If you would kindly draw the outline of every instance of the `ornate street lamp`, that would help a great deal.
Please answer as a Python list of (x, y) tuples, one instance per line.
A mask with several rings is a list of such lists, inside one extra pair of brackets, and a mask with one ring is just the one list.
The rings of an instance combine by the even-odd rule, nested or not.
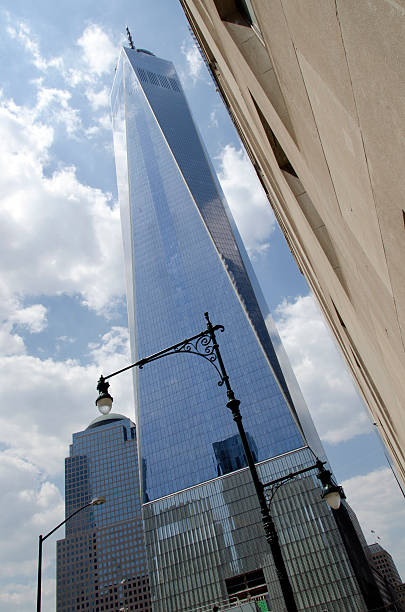
[(342, 487), (336, 484), (332, 477), (332, 473), (323, 467), (326, 463), (317, 459), (315, 464), (288, 474), (261, 485), (265, 489), (270, 488), (271, 492), (268, 495), (268, 505), (270, 506), (277, 490), (289, 481), (298, 477), (298, 476), (316, 469), (318, 471), (317, 478), (321, 481), (322, 487), (321, 498), (325, 500), (331, 509), (336, 510), (340, 507), (341, 499), (345, 499), (345, 495)]
[(231, 411), (239, 433), (259, 504), (266, 539), (269, 544), (286, 606), (288, 612), (298, 612), (289, 578), (287, 572), (275, 526), (267, 504), (263, 485), (260, 481), (254, 460), (242, 421), (242, 417), (239, 409), (240, 401), (236, 398), (230, 383), (219, 348), (215, 332), (225, 330), (222, 325), (212, 325), (208, 313), (204, 313), (207, 324), (206, 329), (195, 335), (121, 369), (106, 376), (101, 376), (97, 385), (99, 395), (96, 401), (96, 405), (107, 412), (112, 409), (113, 397), (108, 393), (109, 384), (107, 380), (129, 369), (136, 367), (142, 368), (146, 364), (170, 355), (181, 353), (197, 355), (203, 358), (213, 366), (219, 376), (218, 386), (225, 386), (228, 400), (226, 405)]
[[(144, 365), (170, 355), (181, 353), (192, 354), (202, 357), (214, 367), (219, 377), (218, 386), (225, 386), (228, 399), (226, 406), (231, 410), (233, 418), (237, 426), (252, 479), (259, 505), (266, 539), (270, 547), (283, 596), (287, 612), (298, 612), (291, 585), (282, 553), (276, 528), (270, 510), (271, 500), (276, 490), (284, 483), (300, 474), (318, 469), (318, 477), (323, 486), (322, 497), (334, 511), (339, 508), (341, 498), (345, 497), (342, 489), (333, 481), (331, 472), (324, 468), (324, 463), (319, 460), (313, 465), (283, 477), (264, 484), (260, 480), (242, 421), (242, 417), (239, 408), (240, 402), (235, 396), (229, 380), (219, 348), (215, 332), (225, 330), (222, 325), (212, 325), (208, 313), (204, 313), (207, 324), (206, 329), (195, 335), (125, 367), (106, 376), (101, 376), (96, 387), (99, 393), (96, 404), (105, 415), (112, 409), (113, 398), (108, 391), (110, 385), (107, 380), (127, 370), (137, 367), (142, 369)], [(272, 494), (269, 504), (266, 498), (265, 487), (272, 487)]]
[(72, 513), (64, 520), (60, 523), (47, 534), (44, 536), (39, 534), (38, 570), (37, 591), (37, 612), (41, 612), (41, 597), (42, 575), (42, 545), (45, 540), (50, 536), (58, 529), (66, 523), (77, 514), (86, 508), (90, 506), (95, 506), (104, 504), (106, 500), (103, 496), (97, 496), (88, 503), (76, 510)]
[(325, 463), (317, 459), (315, 464), (271, 481), (263, 484), (264, 489), (269, 488), (268, 501), (269, 508), (278, 489), (289, 481), (306, 472), (316, 469), (318, 478), (322, 485), (321, 497), (325, 500), (331, 509), (346, 552), (349, 559), (368, 611), (386, 609), (358, 534), (351, 519), (345, 504), (341, 504), (341, 500), (346, 498), (343, 488), (335, 482), (331, 472), (324, 467)]
[(96, 404), (100, 412), (105, 415), (109, 413), (112, 407), (113, 400), (112, 396), (108, 393), (109, 383), (104, 381), (103, 377), (101, 377), (97, 386), (97, 389), (100, 393), (96, 401)]
[(333, 481), (332, 477), (332, 473), (324, 468), (317, 465), (319, 472), (317, 476), (321, 483), (323, 487), (322, 493), (322, 497), (328, 504), (332, 510), (338, 510), (341, 504), (341, 499), (345, 499), (346, 497), (344, 493), (343, 488)]

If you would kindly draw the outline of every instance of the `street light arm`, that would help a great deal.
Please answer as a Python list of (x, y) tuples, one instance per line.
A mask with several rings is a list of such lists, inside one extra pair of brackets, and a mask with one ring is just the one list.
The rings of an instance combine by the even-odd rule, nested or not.
[(326, 464), (326, 462), (321, 462), (317, 461), (317, 463), (313, 465), (306, 468), (304, 468), (295, 472), (292, 472), (284, 476), (279, 478), (263, 484), (263, 487), (268, 487), (280, 483), (282, 484), (284, 481), (292, 479), (298, 475), (308, 472), (315, 469), (319, 469), (319, 466), (322, 465), (322, 466)]
[(259, 504), (266, 539), (270, 547), (274, 562), (276, 571), (286, 606), (287, 612), (298, 612), (292, 588), (283, 556), (276, 528), (265, 497), (263, 484), (261, 482), (256, 467), (255, 462), (243, 424), (239, 407), (240, 401), (236, 398), (230, 383), (215, 335), (216, 327), (211, 324), (208, 313), (204, 313), (207, 323), (207, 327), (215, 354), (217, 358), (221, 374), (221, 379), (225, 385), (228, 399), (227, 406), (232, 412), (233, 419), (236, 423), (246, 459)]
[(288, 612), (298, 612), (292, 588), (282, 554), (278, 536), (274, 522), (267, 505), (263, 486), (259, 478), (254, 459), (243, 424), (239, 408), (240, 402), (236, 397), (230, 383), (215, 335), (216, 331), (224, 331), (224, 327), (220, 325), (213, 326), (206, 311), (204, 315), (207, 322), (207, 328), (198, 334), (140, 360), (105, 377), (101, 376), (97, 388), (101, 395), (96, 402), (109, 400), (110, 408), (112, 404), (112, 398), (108, 393), (108, 384), (106, 380), (134, 367), (142, 368), (145, 364), (154, 361), (171, 354), (177, 354), (182, 352), (188, 354), (195, 354), (209, 361), (215, 368), (220, 378), (218, 386), (225, 385), (228, 399), (227, 406), (231, 411), (239, 433), (244, 452), (259, 504), (266, 539), (272, 552), (277, 574)]
[(53, 529), (47, 534), (44, 536), (41, 535), (40, 538), (44, 541), (74, 516), (86, 508), (94, 504), (90, 502), (76, 510), (67, 517)]
[(295, 471), (266, 483), (263, 483), (263, 489), (269, 487), (271, 491), (270, 494), (267, 494), (267, 499), (269, 508), (270, 508), (276, 493), (277, 493), (278, 489), (289, 481), (295, 478), (300, 475), (316, 469), (317, 469), (319, 474), (324, 470), (323, 466), (327, 463), (320, 461), (318, 458), (315, 464), (305, 468)]
[(57, 530), (73, 517), (77, 514), (82, 511), (86, 508), (93, 505), (100, 505), (105, 502), (105, 498), (100, 496), (94, 498), (88, 503), (82, 506), (78, 509), (72, 513), (61, 522), (45, 536), (39, 535), (38, 562), (37, 590), (37, 612), (41, 612), (41, 603), (42, 581), (42, 550), (43, 542)]
[(205, 333), (209, 335), (212, 346), (213, 352), (218, 362), (220, 373), (221, 381), (221, 385), (225, 383), (229, 400), (234, 399), (234, 393), (230, 385), (229, 377), (226, 371), (225, 367), (219, 348), (216, 338), (215, 333), (217, 330), (224, 331), (223, 327), (217, 325), (213, 326), (209, 318), (208, 312), (205, 312), (204, 315), (206, 319), (207, 323), (207, 330)]
[[(217, 357), (214, 348), (211, 344), (210, 330), (207, 325), (207, 329), (197, 334), (182, 341), (146, 357), (106, 376), (100, 376), (103, 382), (123, 372), (136, 367), (142, 368), (146, 364), (167, 356), (181, 353), (194, 354), (203, 358), (213, 365), (220, 377), (218, 384), (221, 387), (224, 381), (221, 371), (215, 363)], [(224, 331), (224, 327), (221, 325), (210, 326), (215, 331)]]

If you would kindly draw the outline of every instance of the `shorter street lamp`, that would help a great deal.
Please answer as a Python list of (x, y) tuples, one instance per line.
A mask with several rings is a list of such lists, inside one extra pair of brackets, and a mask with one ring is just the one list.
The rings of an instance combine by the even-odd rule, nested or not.
[(341, 500), (346, 498), (342, 487), (338, 485), (332, 478), (332, 473), (328, 470), (324, 468), (325, 463), (317, 459), (315, 464), (288, 474), (284, 476), (262, 484), (263, 488), (269, 487), (271, 491), (268, 504), (270, 506), (278, 489), (289, 481), (304, 473), (317, 469), (318, 471), (317, 478), (321, 481), (322, 489), (321, 498), (324, 499), (332, 510), (338, 510), (341, 504)]
[[(360, 589), (361, 594), (366, 605), (366, 610), (384, 610), (385, 606), (360, 540), (349, 514), (345, 504), (341, 504), (341, 500), (346, 498), (343, 488), (334, 481), (331, 472), (324, 468), (325, 463), (317, 459), (315, 464), (264, 484), (263, 487), (270, 487), (269, 503), (269, 508), (278, 489), (289, 481), (306, 472), (317, 469), (317, 477), (322, 485), (321, 497), (325, 500), (331, 509), (345, 549)], [(287, 606), (287, 611), (291, 609)]]
[(330, 471), (324, 468), (320, 461), (317, 461), (317, 465), (318, 473), (317, 477), (320, 481), (323, 487), (322, 493), (321, 497), (326, 501), (332, 510), (338, 510), (341, 504), (341, 500), (346, 498), (342, 487), (338, 485), (332, 479), (332, 475)]
[[(119, 612), (127, 612), (128, 608), (126, 600), (126, 587), (127, 579), (128, 578), (124, 577), (119, 581), (118, 589), (119, 595)], [(120, 565), (118, 565), (118, 569), (120, 569), (121, 573), (121, 577), (122, 575), (122, 569)]]
[(57, 530), (77, 514), (86, 508), (92, 506), (101, 505), (105, 503), (105, 497), (101, 496), (97, 496), (88, 503), (76, 510), (72, 513), (47, 534), (44, 536), (39, 534), (39, 542), (38, 565), (38, 570), (37, 593), (37, 612), (41, 612), (41, 594), (42, 572), (42, 546), (43, 542)]

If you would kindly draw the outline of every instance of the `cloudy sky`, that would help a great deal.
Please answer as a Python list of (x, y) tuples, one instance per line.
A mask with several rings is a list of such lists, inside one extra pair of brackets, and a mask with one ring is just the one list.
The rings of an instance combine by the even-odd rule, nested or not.
[[(3, 399), (0, 410), (0, 612), (27, 612), (34, 609), (38, 534), (50, 531), (63, 517), (63, 470), (72, 432), (82, 429), (95, 417), (95, 385), (100, 372), (117, 369), (129, 360), (119, 218), (108, 97), (125, 25), (129, 24), (136, 44), (175, 62), (195, 117), (208, 148), (312, 414), (337, 475), (361, 521), (368, 541), (373, 541), (372, 528), (393, 555), (405, 579), (405, 510), (402, 498), (373, 427), (303, 279), (296, 268), (225, 111), (190, 36), (184, 16), (176, 0), (99, 0), (39, 1), (14, 0), (0, 12), (2, 73), (0, 97), (0, 198), (0, 376)], [(55, 610), (55, 544), (48, 539), (44, 552), (44, 612)], [(130, 375), (123, 375), (114, 382), (116, 409), (133, 417)]]

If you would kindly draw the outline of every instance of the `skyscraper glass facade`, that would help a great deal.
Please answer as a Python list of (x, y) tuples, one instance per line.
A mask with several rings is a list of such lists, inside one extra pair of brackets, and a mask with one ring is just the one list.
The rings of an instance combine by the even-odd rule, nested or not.
[[(112, 105), (128, 286), (129, 317), (133, 356), (135, 360), (199, 331), (205, 325), (203, 313), (209, 311), (212, 322), (224, 325), (226, 335), (220, 346), (237, 394), (243, 401), (245, 427), (255, 444), (259, 461), (302, 446), (309, 435), (319, 451), (320, 444), (312, 425), (304, 434), (291, 391), (282, 372), (246, 268), (247, 257), (227, 214), (216, 179), (200, 140), (172, 64), (146, 54), (124, 49), (118, 66), (112, 97)], [(141, 454), (147, 466), (144, 499), (152, 500), (215, 477), (218, 473), (214, 444), (235, 435), (234, 424), (224, 408), (224, 392), (217, 386), (214, 371), (196, 358), (179, 355), (147, 367), (136, 375), (137, 421), (139, 425)], [(301, 411), (307, 411), (302, 401), (298, 401)]]
[[(237, 397), (242, 400), (241, 411), (254, 459), (263, 467), (272, 458), (289, 454), (290, 460), (281, 465), (306, 466), (325, 455), (256, 281), (248, 259), (189, 110), (173, 64), (142, 50), (122, 49), (111, 96), (117, 174), (126, 268), (128, 310), (132, 355), (135, 361), (198, 332), (205, 327), (203, 313), (207, 310), (214, 324), (224, 324), (225, 334), (219, 334), (222, 355)], [(274, 609), (279, 610), (276, 584), (258, 513), (253, 512), (254, 499), (249, 492), (248, 475), (232, 418), (225, 406), (226, 398), (223, 388), (218, 387), (215, 369), (195, 355), (176, 354), (144, 367), (135, 373), (136, 415), (142, 464), (143, 510), (154, 611), (188, 610), (227, 594), (226, 579), (253, 571), (264, 570)], [(329, 609), (353, 610), (358, 596), (335, 526), (319, 527), (320, 516), (308, 503), (309, 533), (300, 525), (302, 539), (315, 530), (328, 556), (337, 537), (342, 564), (334, 579), (350, 581), (351, 587), (344, 591), (344, 606)], [(313, 588), (318, 580), (321, 592), (327, 581), (313, 576)], [(314, 489), (319, 503), (319, 490), (309, 478), (309, 491)], [(332, 601), (337, 595), (323, 593), (323, 601)], [(303, 573), (297, 557), (295, 569), (297, 576)], [(303, 513), (296, 498), (292, 506)], [(320, 534), (330, 530), (330, 539)], [(295, 588), (301, 588), (297, 577)]]
[(57, 542), (57, 612), (74, 612), (85, 610), (95, 612), (116, 612), (121, 609), (129, 612), (135, 610), (150, 611), (149, 583), (146, 567), (146, 558), (142, 525), (135, 425), (123, 415), (110, 414), (94, 420), (86, 430), (74, 434), (69, 456), (65, 461), (65, 499), (66, 517), (95, 498), (103, 495), (107, 500), (102, 506), (91, 506), (79, 513), (66, 523), (66, 538)]
[[(153, 503), (144, 504), (144, 514), (148, 560), (151, 565), (151, 589), (153, 610), (189, 611), (199, 609), (203, 612), (211, 612), (214, 604), (221, 604), (220, 609), (226, 609), (225, 601), (234, 602), (237, 598), (246, 599), (246, 593), (240, 592), (229, 597), (228, 581), (259, 569), (263, 571), (267, 587), (266, 594), (268, 609), (278, 612), (285, 611), (285, 604), (280, 590), (272, 557), (264, 536), (257, 500), (248, 470), (243, 469), (163, 498)], [(271, 506), (298, 608), (307, 612), (335, 611), (344, 612), (366, 610), (330, 509), (321, 499), (316, 474), (312, 474), (280, 487)], [(257, 465), (262, 482), (267, 482), (313, 463), (312, 453), (307, 448), (291, 452)]]

